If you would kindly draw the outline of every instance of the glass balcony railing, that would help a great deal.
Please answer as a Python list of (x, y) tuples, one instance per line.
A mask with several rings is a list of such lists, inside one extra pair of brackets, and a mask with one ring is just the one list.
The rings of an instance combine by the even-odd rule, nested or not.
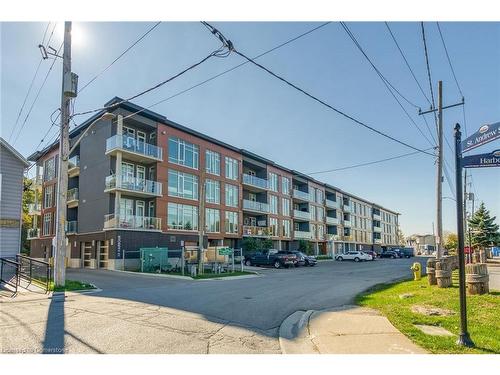
[(326, 206), (330, 208), (340, 208), (340, 203), (337, 201), (335, 201), (327, 199), (325, 201)]
[(294, 218), (302, 219), (307, 220), (311, 220), (311, 216), (310, 212), (298, 210), (294, 210)]
[(379, 244), (381, 244), (382, 243), (382, 239), (380, 238), (375, 238), (374, 241), (374, 243)]
[(269, 205), (266, 203), (259, 202), (247, 200), (243, 200), (243, 209), (244, 209), (265, 213), (269, 213)]
[(330, 217), (327, 216), (326, 219), (326, 223), (332, 225), (337, 225), (339, 224), (339, 220), (338, 218)]
[(252, 175), (244, 174), (243, 175), (243, 184), (254, 186), (263, 189), (268, 189), (269, 185), (268, 180), (257, 177)]
[(150, 194), (158, 196), (162, 196), (162, 183), (154, 181), (148, 180), (122, 175), (119, 178), (115, 175), (111, 175), (106, 177), (105, 182), (105, 186), (106, 190), (115, 188), (124, 189), (136, 192), (141, 192), (146, 194)]
[(350, 228), (351, 225), (351, 221), (349, 220), (345, 220), (343, 221), (344, 225), (345, 226), (349, 226)]
[(243, 236), (267, 237), (273, 235), (273, 232), (271, 227), (267, 227), (251, 226), (244, 225), (243, 228)]
[(77, 233), (78, 227), (78, 222), (76, 221), (67, 221), (66, 224), (66, 233)]
[(79, 167), (80, 164), (79, 155), (75, 155), (69, 159), (68, 162), (68, 170), (73, 169), (71, 168)]
[(40, 230), (37, 228), (29, 228), (27, 231), (27, 239), (30, 239), (39, 238), (40, 234)]
[(343, 211), (346, 212), (351, 212), (351, 206), (349, 205), (344, 204), (343, 207)]
[(373, 228), (373, 232), (378, 232), (379, 234), (382, 230), (381, 227), (374, 226)]
[(67, 191), (67, 202), (76, 201), (78, 201), (79, 197), (79, 190), (78, 188), (74, 188)]
[(294, 231), (294, 237), (298, 239), (312, 239), (313, 237), (313, 233), (308, 231)]
[(158, 160), (163, 161), (162, 152), (162, 148), (148, 143), (143, 142), (131, 137), (124, 135), (114, 135), (106, 140), (106, 153), (114, 149), (120, 149), (125, 151), (129, 151), (135, 153)]
[(29, 215), (39, 215), (41, 211), (41, 203), (30, 203), (32, 204), (28, 204), (28, 211)]
[(311, 200), (310, 194), (307, 192), (299, 191), (301, 190), (294, 189), (293, 192), (293, 197), (295, 198), (304, 200), (309, 201)]
[(380, 221), (381, 219), (381, 218), (380, 214), (375, 214), (374, 212), (373, 216), (373, 220), (377, 220)]
[(126, 229), (149, 230), (161, 230), (161, 219), (162, 218), (131, 215), (107, 214), (109, 215), (105, 215), (104, 222), (104, 229)]

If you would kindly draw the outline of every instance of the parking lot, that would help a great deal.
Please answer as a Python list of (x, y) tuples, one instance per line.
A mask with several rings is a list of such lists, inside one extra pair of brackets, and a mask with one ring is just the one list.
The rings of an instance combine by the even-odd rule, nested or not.
[(277, 332), (282, 321), (295, 311), (313, 309), (318, 310), (350, 303), (355, 295), (373, 285), (411, 275), (410, 266), (416, 259), (425, 265), (425, 258), (381, 259), (370, 262), (342, 262), (324, 261), (313, 267), (260, 270), (258, 277), (226, 280), (182, 280), (157, 276), (93, 270), (68, 270), (68, 279), (92, 282), (103, 290), (90, 294), (74, 294), (63, 299), (58, 299), (2, 303), (2, 350), (31, 350), (37, 352), (56, 347), (66, 352), (139, 353), (280, 353)]

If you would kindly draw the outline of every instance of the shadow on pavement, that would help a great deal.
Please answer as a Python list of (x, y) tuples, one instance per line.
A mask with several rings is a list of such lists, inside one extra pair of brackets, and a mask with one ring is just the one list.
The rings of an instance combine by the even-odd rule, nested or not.
[(64, 354), (65, 349), (64, 340), (65, 329), (64, 328), (65, 323), (64, 310), (65, 293), (58, 293), (53, 295), (48, 309), (47, 322), (45, 332), (45, 337), (43, 343), (43, 354)]

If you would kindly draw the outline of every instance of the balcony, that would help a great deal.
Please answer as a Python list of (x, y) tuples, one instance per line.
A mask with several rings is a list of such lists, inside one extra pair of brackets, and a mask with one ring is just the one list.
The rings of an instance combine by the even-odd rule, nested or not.
[(373, 228), (373, 232), (376, 232), (381, 233), (382, 231), (381, 227), (374, 226)]
[(344, 235), (343, 238), (344, 241), (354, 241), (354, 237), (351, 235)]
[(243, 177), (243, 184), (246, 185), (250, 186), (259, 190), (268, 190), (269, 186), (268, 180), (257, 177), (252, 175), (246, 174), (244, 172)]
[(381, 218), (380, 214), (375, 214), (374, 212), (373, 216), (373, 220), (375, 220), (380, 221), (381, 219)]
[(310, 198), (310, 194), (307, 192), (305, 192), (295, 189), (293, 191), (293, 198), (294, 198), (298, 200), (305, 201), (307, 202), (311, 200)]
[(41, 214), (41, 203), (33, 203), (28, 205), (28, 214), (32, 216)]
[(243, 202), (243, 210), (261, 213), (265, 213), (265, 214), (269, 213), (269, 205), (266, 203), (252, 201), (244, 199)]
[(107, 176), (105, 180), (105, 193), (119, 190), (125, 192), (129, 195), (141, 197), (162, 197), (162, 183), (157, 182), (128, 176), (122, 175), (118, 178), (115, 174)]
[(327, 237), (329, 241), (340, 241), (341, 236), (337, 234), (331, 234), (327, 233)]
[(298, 210), (294, 210), (294, 219), (303, 220), (307, 221), (311, 220), (311, 216), (310, 212)]
[(78, 176), (80, 172), (80, 164), (79, 155), (75, 155), (68, 160), (68, 176), (71, 177), (69, 178)]
[(343, 207), (343, 211), (346, 212), (351, 212), (351, 206), (349, 205), (345, 205), (344, 203)]
[(351, 221), (349, 220), (344, 220), (343, 223), (345, 227), (351, 227)]
[(78, 222), (76, 221), (67, 221), (66, 224), (66, 234), (70, 234), (77, 233), (78, 227)]
[(126, 155), (127, 159), (141, 163), (154, 163), (159, 161), (163, 161), (162, 152), (162, 148), (135, 139), (135, 138), (123, 135), (114, 135), (106, 140), (106, 150), (105, 154), (107, 155), (116, 156), (117, 151), (121, 151)]
[(246, 237), (269, 237), (273, 235), (272, 229), (271, 227), (267, 227), (251, 226), (244, 225), (243, 228), (243, 236)]
[(339, 219), (335, 217), (328, 217), (327, 215), (326, 219), (326, 223), (329, 225), (338, 225), (339, 223)]
[(308, 231), (294, 231), (294, 238), (297, 239), (313, 239), (313, 233)]
[(153, 217), (140, 216), (130, 215), (122, 216), (118, 214), (109, 214), (104, 216), (104, 230), (120, 229), (133, 230), (142, 230), (161, 231), (161, 218)]
[(68, 208), (73, 208), (78, 206), (79, 200), (79, 190), (78, 188), (74, 188), (67, 191), (67, 204)]
[(332, 208), (336, 209), (340, 208), (340, 203), (338, 201), (334, 201), (327, 199), (326, 198), (325, 203), (328, 208)]
[(375, 244), (381, 244), (382, 243), (382, 239), (380, 238), (375, 238), (374, 241)]
[(27, 231), (27, 239), (35, 239), (40, 237), (40, 230), (37, 228), (29, 228)]

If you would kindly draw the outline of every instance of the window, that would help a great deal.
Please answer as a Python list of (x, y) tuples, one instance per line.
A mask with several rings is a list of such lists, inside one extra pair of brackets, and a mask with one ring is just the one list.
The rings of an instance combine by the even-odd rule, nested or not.
[(317, 216), (316, 220), (319, 221), (324, 221), (324, 209), (321, 207), (317, 207)]
[(56, 159), (57, 158), (53, 157), (44, 162), (44, 175), (43, 180), (45, 181), (49, 181), (55, 178), (56, 176)]
[(286, 195), (290, 195), (290, 182), (289, 178), (285, 177), (282, 177), (282, 194)]
[(316, 203), (317, 203), (321, 204), (323, 201), (323, 191), (319, 189), (315, 189), (316, 191)]
[(210, 150), (206, 150), (206, 172), (212, 174), (219, 176), (220, 174), (220, 157), (219, 153)]
[(51, 234), (52, 220), (52, 213), (46, 213), (45, 215), (44, 213), (43, 228), (43, 235), (46, 236)]
[(44, 190), (44, 208), (48, 208), (53, 207), (54, 191), (54, 186), (56, 185), (48, 185), (50, 186), (46, 186)]
[(225, 176), (227, 179), (238, 180), (239, 171), (238, 170), (238, 160), (229, 157), (225, 157)]
[(212, 180), (208, 178), (205, 182), (205, 190), (206, 202), (209, 203), (219, 204), (220, 202), (220, 185), (219, 181)]
[(269, 173), (269, 187), (271, 191), (277, 192), (278, 190), (278, 175), (274, 173)]
[(205, 224), (207, 232), (216, 232), (216, 233), (220, 232), (220, 211), (217, 209), (206, 208)]
[(198, 230), (198, 209), (196, 206), (186, 205), (169, 202), (168, 205), (168, 210), (167, 225), (169, 229), (197, 230)]
[(285, 216), (290, 216), (290, 199), (286, 198), (282, 198), (282, 215)]
[(316, 211), (317, 207), (313, 205), (310, 205), (310, 217), (312, 220), (316, 220)]
[(283, 220), (282, 223), (282, 233), (283, 237), (291, 237), (291, 224), (290, 220)]
[(238, 200), (239, 190), (238, 186), (236, 186), (229, 184), (225, 184), (225, 205), (231, 207), (238, 207)]
[(197, 176), (169, 169), (168, 174), (168, 195), (173, 197), (177, 197), (196, 200), (198, 199), (198, 178)]
[(269, 224), (272, 236), (278, 236), (278, 219), (274, 218), (270, 218), (269, 220)]
[(323, 240), (325, 237), (325, 232), (324, 225), (318, 225), (318, 239)]
[(199, 150), (198, 146), (191, 143), (185, 141), (176, 137), (170, 137), (168, 146), (169, 152), (169, 162), (181, 165), (195, 169), (198, 169)]
[(271, 195), (269, 196), (270, 200), (270, 213), (273, 214), (278, 214), (278, 197), (274, 195)]
[(238, 212), (226, 211), (225, 214), (225, 232), (228, 233), (238, 233)]

